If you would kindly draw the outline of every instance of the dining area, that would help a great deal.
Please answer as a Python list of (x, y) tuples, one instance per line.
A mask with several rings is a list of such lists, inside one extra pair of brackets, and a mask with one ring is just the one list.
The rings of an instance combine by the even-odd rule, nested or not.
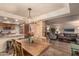
[[(78, 21), (75, 19), (79, 18), (79, 15), (72, 16), (72, 15), (60, 17), (57, 16), (57, 18), (52, 18), (55, 16), (60, 14), (61, 16), (61, 12), (63, 14), (65, 12), (69, 14), (68, 4), (55, 4), (51, 3), (51, 4), (46, 3), (45, 5), (44, 3), (38, 4), (34, 4), (36, 3), (32, 4), (31, 3), (29, 4), (26, 3), (22, 4), (23, 3), (17, 4), (18, 3), (14, 4), (0, 4), (0, 8), (1, 8), (0, 10), (2, 10), (0, 13), (1, 14), (0, 17), (0, 56), (64, 56), (79, 55), (79, 48), (76, 47), (79, 47), (79, 45), (73, 42), (76, 42), (76, 38), (78, 43), (79, 43), (79, 38), (77, 38), (77, 34), (79, 31), (79, 20)], [(55, 7), (54, 9), (51, 7)], [(73, 23), (71, 20), (73, 19)], [(71, 3), (72, 7), (74, 4), (72, 5)], [(58, 12), (56, 11), (57, 9), (58, 11)], [(56, 14), (53, 13), (57, 12), (56, 13)], [(77, 24), (77, 25), (74, 24), (78, 23)], [(63, 22), (66, 21), (65, 23)], [(69, 19), (70, 21), (68, 21)], [(78, 52), (76, 51), (78, 50)], [(41, 7), (38, 7), (39, 6)], [(77, 52), (77, 55), (76, 53)]]
[(28, 39), (22, 38), (18, 39), (13, 39), (9, 41), (11, 41), (10, 48), (8, 48), (7, 53), (9, 53), (10, 52), (12, 56), (40, 56), (47, 48), (48, 50), (49, 44), (46, 39), (42, 38), (38, 38), (33, 40), (33, 42), (30, 42)]

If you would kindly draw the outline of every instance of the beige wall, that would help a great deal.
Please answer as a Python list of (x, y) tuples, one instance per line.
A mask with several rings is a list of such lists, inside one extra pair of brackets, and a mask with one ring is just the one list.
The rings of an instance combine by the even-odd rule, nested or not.
[(32, 32), (33, 32), (35, 37), (42, 37), (43, 35), (44, 23), (43, 21), (38, 21), (36, 22), (31, 24)]

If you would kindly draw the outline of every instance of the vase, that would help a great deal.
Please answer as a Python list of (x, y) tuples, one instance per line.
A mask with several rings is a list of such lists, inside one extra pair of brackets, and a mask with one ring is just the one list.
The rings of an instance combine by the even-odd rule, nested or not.
[(29, 43), (33, 43), (33, 38), (31, 37), (28, 38), (29, 42)]

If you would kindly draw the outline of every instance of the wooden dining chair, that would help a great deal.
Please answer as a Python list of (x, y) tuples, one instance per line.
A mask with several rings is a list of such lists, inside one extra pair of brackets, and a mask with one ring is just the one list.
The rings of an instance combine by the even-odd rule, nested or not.
[(16, 51), (16, 46), (15, 41), (16, 40), (12, 39), (12, 44), (13, 56), (15, 56), (17, 52)]
[(24, 56), (23, 49), (21, 43), (18, 42), (13, 39), (12, 40), (13, 52), (13, 56)]
[(22, 47), (21, 43), (17, 42), (16, 43), (16, 48), (17, 56), (24, 56), (23, 48)]

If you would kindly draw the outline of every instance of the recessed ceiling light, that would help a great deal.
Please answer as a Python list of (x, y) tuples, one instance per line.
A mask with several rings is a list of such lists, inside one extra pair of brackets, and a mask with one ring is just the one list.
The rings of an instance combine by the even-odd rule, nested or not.
[(4, 17), (4, 19), (9, 19), (6, 17)]
[(14, 21), (19, 21), (17, 19)]

